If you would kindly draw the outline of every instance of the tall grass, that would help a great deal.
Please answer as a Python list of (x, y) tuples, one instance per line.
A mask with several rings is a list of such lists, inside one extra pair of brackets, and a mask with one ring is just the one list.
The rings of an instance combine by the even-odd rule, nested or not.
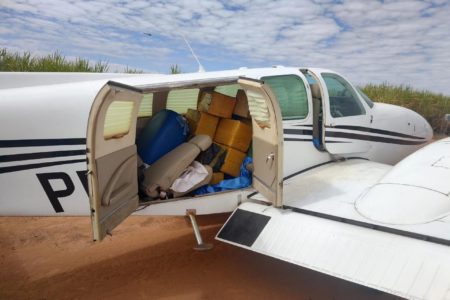
[(74, 60), (69, 60), (59, 52), (57, 52), (44, 56), (32, 56), (30, 52), (19, 53), (19, 52), (11, 53), (4, 48), (0, 50), (0, 71), (33, 72), (107, 72), (109, 67), (107, 62), (96, 62), (94, 65), (87, 60), (82, 58), (77, 58)]
[(174, 64), (170, 66), (170, 74), (178, 74), (182, 73), (182, 71), (179, 65), (178, 64)]
[(424, 116), (431, 125), (435, 133), (445, 134), (449, 134), (450, 127), (444, 119), (445, 114), (450, 114), (450, 97), (424, 90), (424, 91), (416, 90), (409, 86), (402, 85), (397, 86), (386, 83), (382, 84), (369, 84), (361, 88), (364, 93), (376, 102), (380, 102), (398, 105), (409, 108)]

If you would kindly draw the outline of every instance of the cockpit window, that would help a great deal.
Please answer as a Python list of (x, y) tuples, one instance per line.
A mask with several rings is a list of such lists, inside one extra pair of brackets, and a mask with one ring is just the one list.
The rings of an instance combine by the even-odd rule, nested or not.
[(352, 116), (361, 115), (365, 115), (365, 109), (360, 101), (358, 96), (355, 91), (348, 82), (337, 74), (329, 73), (321, 73), (322, 76), (326, 84), (329, 96), (329, 102), (331, 115), (335, 118)]
[(367, 104), (371, 109), (374, 105), (374, 103), (360, 88), (356, 88), (358, 93), (359, 93), (359, 94)]

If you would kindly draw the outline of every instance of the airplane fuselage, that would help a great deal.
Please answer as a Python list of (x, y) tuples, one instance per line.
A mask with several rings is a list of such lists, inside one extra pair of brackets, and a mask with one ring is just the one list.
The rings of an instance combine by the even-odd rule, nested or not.
[[(48, 82), (36, 75), (36, 80), (30, 79), (25, 83), (0, 90), (0, 109), (2, 130), (0, 136), (0, 215), (90, 215), (89, 205), (86, 156), (86, 140), (89, 115), (93, 101), (107, 80), (96, 78), (83, 80), (77, 77), (72, 83), (70, 77)], [(242, 69), (230, 71), (172, 75), (143, 75), (125, 76), (114, 80), (130, 85), (155, 84), (168, 87), (175, 85), (179, 88), (185, 82), (203, 81), (218, 78), (238, 78), (243, 76), (267, 82), (277, 96), (277, 86), (270, 86), (270, 79), (285, 76), (296, 77), (304, 86), (306, 112), (301, 119), (283, 119), (283, 176), (287, 177), (314, 166), (340, 158), (359, 157), (378, 162), (394, 164), (430, 141), (432, 133), (427, 122), (419, 115), (407, 109), (380, 103), (371, 104), (365, 102), (357, 90), (341, 76), (331, 71), (319, 69), (304, 69), (279, 67), (263, 69)], [(351, 108), (336, 108), (326, 84), (333, 80), (347, 84), (344, 88), (348, 89), (358, 102), (358, 112), (351, 112)], [(202, 206), (209, 198), (226, 199), (226, 195), (219, 194), (187, 199), (180, 209), (174, 209), (174, 203), (153, 205), (140, 212), (146, 214), (183, 214), (184, 206)], [(314, 118), (314, 101), (310, 84), (319, 84), (321, 92), (321, 119), (319, 124)], [(234, 191), (231, 204), (218, 208), (218, 212), (231, 211), (239, 201), (254, 190), (250, 188), (243, 191)], [(335, 99), (347, 97), (344, 92)], [(345, 116), (345, 109), (349, 110), (349, 116)], [(204, 212), (217, 212), (213, 209)]]

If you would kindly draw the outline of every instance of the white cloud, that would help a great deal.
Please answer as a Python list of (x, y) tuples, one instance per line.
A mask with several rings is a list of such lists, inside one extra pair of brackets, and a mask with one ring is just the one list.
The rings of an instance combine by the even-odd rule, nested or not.
[[(140, 0), (110, 1), (106, 0), (86, 1), (62, 1), (23, 0), (19, 3), (11, 0), (2, 0), (0, 11), (0, 46), (32, 51), (51, 52), (58, 49), (71, 55), (85, 55), (92, 59), (108, 59), (111, 63), (126, 64), (133, 68), (157, 70), (168, 70), (169, 64), (180, 63), (184, 70), (197, 68), (181, 38), (182, 33), (188, 38), (209, 69), (237, 67), (241, 64), (265, 66), (276, 64), (326, 67), (339, 71), (357, 83), (388, 81), (409, 84), (418, 88), (426, 88), (450, 94), (450, 86), (445, 78), (450, 78), (450, 17), (449, 1), (369, 1), (347, 0), (338, 2), (325, 0), (297, 1), (282, 0), (278, 1), (267, 0), (249, 1), (244, 0), (222, 1), (146, 1)], [(154, 35), (150, 39), (142, 32), (150, 32)]]

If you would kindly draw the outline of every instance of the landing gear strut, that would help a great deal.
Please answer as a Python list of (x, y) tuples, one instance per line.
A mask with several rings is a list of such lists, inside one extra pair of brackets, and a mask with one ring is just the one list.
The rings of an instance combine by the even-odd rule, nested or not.
[(209, 250), (213, 248), (213, 245), (208, 243), (204, 243), (195, 217), (196, 215), (196, 210), (194, 209), (186, 209), (186, 214), (189, 218), (191, 222), (197, 244), (194, 246), (194, 250), (201, 251)]

